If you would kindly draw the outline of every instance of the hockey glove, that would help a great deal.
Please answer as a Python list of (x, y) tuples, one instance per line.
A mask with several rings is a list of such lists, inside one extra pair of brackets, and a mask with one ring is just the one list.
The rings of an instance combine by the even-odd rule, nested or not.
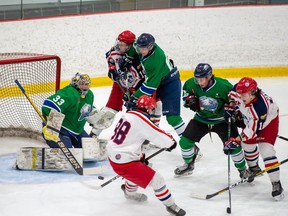
[(185, 102), (184, 105), (185, 107), (189, 107), (192, 111), (196, 112), (200, 110), (199, 101), (198, 97), (196, 95), (192, 94), (193, 95), (190, 95), (185, 98)]
[(224, 117), (227, 122), (228, 122), (228, 119), (231, 118), (231, 121), (234, 122), (235, 122), (236, 110), (235, 106), (232, 106), (228, 104), (225, 104), (224, 107)]
[(177, 143), (174, 139), (174, 142), (170, 147), (165, 150), (169, 152), (170, 152), (177, 147)]
[(241, 143), (234, 138), (230, 137), (232, 138), (229, 138), (229, 140), (225, 142), (223, 150), (226, 155), (229, 153), (231, 154)]
[(45, 139), (49, 141), (52, 141), (57, 142), (59, 139), (59, 137), (55, 135), (52, 133), (51, 134), (51, 129), (47, 129), (47, 125), (45, 125), (42, 129), (43, 134)]
[(122, 71), (126, 71), (126, 69), (129, 69), (133, 63), (133, 60), (134, 58), (127, 55), (126, 55), (121, 58), (123, 59), (120, 59), (118, 63), (119, 67), (120, 70)]
[(120, 79), (120, 75), (117, 71), (115, 65), (109, 65), (108, 77), (112, 79), (114, 81), (118, 81)]
[(126, 106), (127, 111), (136, 110), (137, 106), (137, 102), (138, 98), (133, 95), (132, 95), (129, 100), (129, 101), (125, 103), (125, 108)]
[(147, 166), (149, 163), (149, 162), (146, 158), (146, 157), (145, 153), (142, 153), (142, 158), (141, 156), (140, 162), (145, 163)]

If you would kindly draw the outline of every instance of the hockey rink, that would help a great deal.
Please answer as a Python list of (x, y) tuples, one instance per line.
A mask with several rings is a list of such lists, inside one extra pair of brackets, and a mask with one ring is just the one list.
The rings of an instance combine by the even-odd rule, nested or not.
[[(89, 176), (78, 176), (75, 171), (67, 172), (51, 172), (19, 171), (12, 168), (15, 161), (16, 152), (20, 147), (37, 146), (46, 146), (36, 141), (22, 138), (0, 138), (0, 216), (111, 216), (119, 215), (124, 216), (169, 216), (161, 202), (157, 200), (151, 188), (144, 190), (148, 197), (148, 201), (140, 204), (135, 202), (126, 200), (119, 186), (125, 181), (120, 178), (98, 190), (92, 189), (84, 185), (83, 181), (96, 186), (102, 184), (116, 175), (111, 169), (102, 175), (105, 180), (98, 180), (97, 175)], [(183, 163), (181, 158), (179, 145), (173, 152), (163, 152), (149, 161), (153, 164), (153, 168), (164, 176), (167, 185), (175, 199), (176, 203), (187, 212), (186, 216), (220, 216), (227, 215), (226, 209), (229, 205), (227, 192), (218, 195), (209, 200), (201, 200), (190, 197), (191, 193), (205, 195), (214, 193), (226, 187), (228, 183), (227, 162), (228, 157), (222, 152), (222, 144), (216, 135), (212, 134), (212, 143), (208, 135), (203, 138), (199, 145), (204, 157), (196, 163), (194, 172), (191, 176), (174, 178), (174, 169)], [(253, 183), (243, 183), (232, 189), (232, 215), (237, 216), (286, 216), (288, 212), (288, 162), (280, 167), (280, 177), (286, 196), (284, 200), (277, 202), (271, 196), (272, 187), (267, 174), (256, 178)], [(275, 99), (280, 109), (280, 128), (279, 135), (288, 138), (288, 104), (286, 88), (288, 83), (288, 77), (279, 78), (256, 78), (259, 87)], [(92, 88), (95, 95), (94, 105), (99, 109), (104, 106), (110, 93), (110, 87)], [(278, 138), (275, 146), (279, 162), (286, 159), (288, 155), (288, 142)], [(118, 113), (113, 126), (103, 132), (99, 137), (108, 139), (112, 135), (115, 125), (122, 113)], [(190, 109), (182, 108), (182, 117), (187, 124), (194, 114)], [(231, 184), (240, 181), (238, 172), (231, 162)], [(176, 137), (176, 135), (163, 117), (159, 126)], [(85, 164), (88, 166), (109, 165), (107, 161)], [(145, 155), (150, 155), (158, 149), (149, 149)], [(229, 79), (231, 83), (235, 83), (240, 79)], [(260, 157), (260, 167), (263, 168), (263, 163)], [(86, 126), (87, 131), (90, 132), (91, 128)]]

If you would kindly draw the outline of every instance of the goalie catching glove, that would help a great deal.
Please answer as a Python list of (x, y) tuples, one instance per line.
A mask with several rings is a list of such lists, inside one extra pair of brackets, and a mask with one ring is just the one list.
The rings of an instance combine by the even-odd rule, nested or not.
[(241, 142), (237, 140), (236, 139), (231, 137), (230, 139), (229, 137), (229, 140), (225, 142), (223, 150), (226, 155), (229, 153), (231, 154), (237, 147), (241, 145)]
[(107, 107), (105, 107), (100, 110), (98, 110), (95, 108), (91, 111), (90, 115), (87, 119), (87, 121), (93, 128), (98, 129), (105, 129), (109, 127), (110, 127), (114, 120), (117, 111)]

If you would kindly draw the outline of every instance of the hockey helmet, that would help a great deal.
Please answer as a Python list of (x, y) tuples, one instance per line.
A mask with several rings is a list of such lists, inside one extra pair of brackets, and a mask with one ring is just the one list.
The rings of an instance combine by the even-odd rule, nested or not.
[(121, 41), (127, 44), (133, 44), (133, 42), (134, 42), (136, 38), (135, 34), (128, 30), (126, 30), (124, 31), (119, 34), (117, 39), (119, 40), (117, 41)]
[(144, 33), (140, 35), (137, 39), (136, 44), (138, 48), (148, 48), (148, 49), (153, 47), (155, 43), (155, 39), (151, 34), (147, 33)]
[(194, 77), (197, 78), (209, 77), (212, 76), (212, 67), (207, 63), (201, 63), (197, 65), (194, 71)]
[(151, 115), (153, 113), (157, 106), (156, 104), (156, 100), (152, 97), (150, 97), (146, 95), (142, 95), (137, 101), (137, 108), (146, 112), (150, 114)]
[(257, 90), (257, 82), (252, 78), (248, 77), (245, 77), (241, 78), (239, 82), (237, 84), (236, 88), (236, 92), (240, 94), (251, 92), (253, 94), (255, 94)]

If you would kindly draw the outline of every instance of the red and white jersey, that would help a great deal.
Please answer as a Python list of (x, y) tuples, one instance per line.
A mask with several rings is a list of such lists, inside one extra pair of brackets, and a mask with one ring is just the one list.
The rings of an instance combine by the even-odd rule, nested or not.
[(119, 81), (122, 87), (129, 89), (131, 88), (138, 89), (139, 82), (141, 81), (143, 82), (145, 77), (144, 72), (140, 63), (139, 59), (135, 59), (135, 61), (132, 65), (127, 72), (120, 72), (118, 63), (121, 58), (126, 54), (122, 52), (115, 46), (116, 47), (112, 47), (110, 51), (106, 53), (106, 58), (108, 62), (108, 64), (112, 64), (115, 65), (116, 69), (120, 74), (120, 79)]
[(160, 148), (168, 148), (175, 142), (171, 135), (165, 132), (156, 126), (150, 121), (148, 116), (141, 112), (135, 111), (131, 111), (124, 114), (117, 124), (113, 135), (108, 143), (107, 147), (108, 155), (109, 159), (115, 163), (121, 164), (128, 163), (132, 161), (139, 161), (142, 155), (142, 150), (141, 150), (143, 142), (147, 139)]
[(242, 133), (244, 137), (243, 141), (252, 139), (256, 138), (259, 134), (260, 131), (265, 128), (269, 125), (271, 121), (277, 117), (279, 112), (279, 109), (275, 101), (270, 97), (262, 91), (261, 90), (260, 96), (251, 101), (252, 102), (246, 105), (245, 105), (238, 94), (234, 91), (233, 90), (229, 93), (229, 97), (235, 100), (237, 108), (239, 109), (243, 116), (243, 119), (246, 126), (243, 130)]

